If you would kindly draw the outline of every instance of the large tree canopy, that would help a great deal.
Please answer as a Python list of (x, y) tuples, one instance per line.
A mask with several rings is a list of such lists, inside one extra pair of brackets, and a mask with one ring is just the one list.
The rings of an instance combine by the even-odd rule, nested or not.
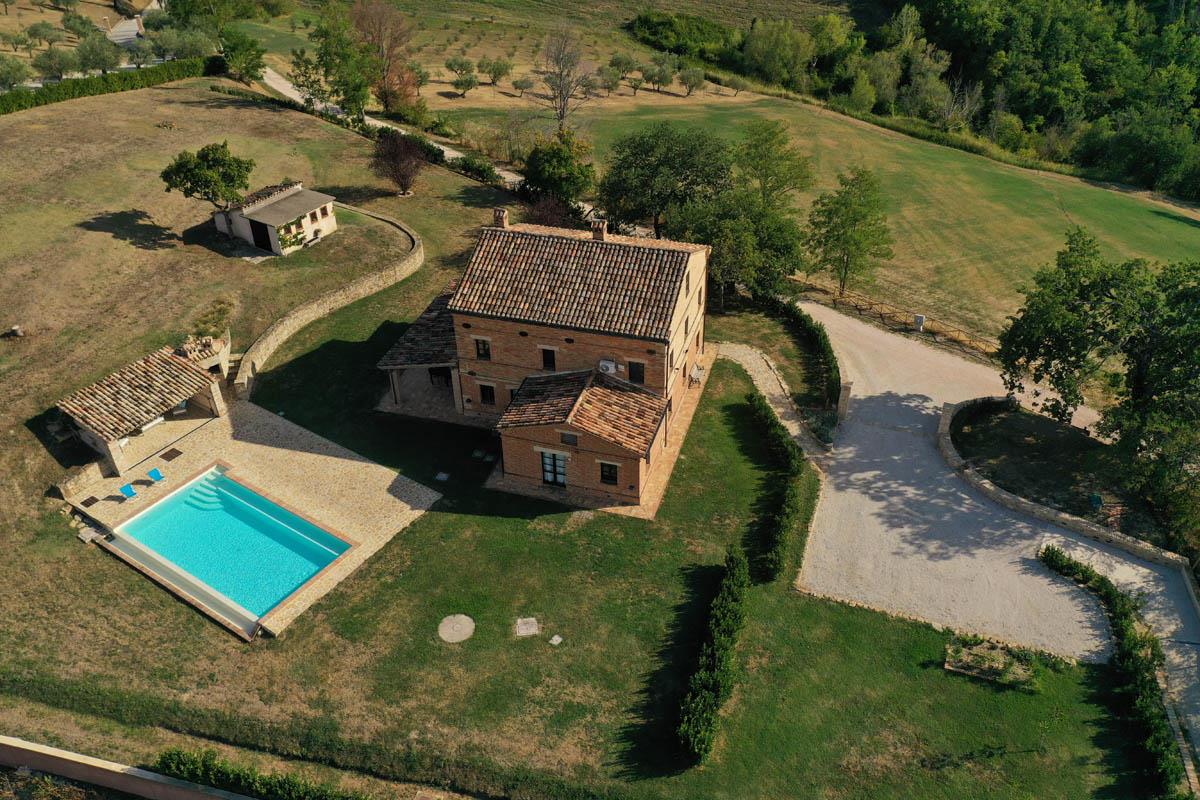
[(822, 194), (814, 201), (804, 238), (809, 257), (808, 268), (810, 272), (826, 271), (832, 274), (843, 294), (851, 280), (869, 276), (879, 262), (892, 257), (892, 238), (884, 210), (884, 202), (877, 177), (868, 169), (856, 166), (849, 173), (838, 175), (839, 188)]
[(255, 165), (253, 160), (236, 157), (231, 152), (227, 142), (204, 145), (197, 152), (183, 151), (160, 173), (168, 191), (180, 191), (185, 197), (206, 200), (224, 212), (241, 200), (243, 191), (249, 188), (249, 177)]
[(667, 122), (659, 122), (643, 128), (618, 140), (613, 146), (608, 170), (599, 187), (600, 203), (609, 219), (621, 224), (633, 224), (651, 220), (656, 236), (661, 237), (666, 212), (670, 207), (713, 198), (732, 183), (731, 156), (728, 146), (717, 137), (701, 129), (687, 127)]

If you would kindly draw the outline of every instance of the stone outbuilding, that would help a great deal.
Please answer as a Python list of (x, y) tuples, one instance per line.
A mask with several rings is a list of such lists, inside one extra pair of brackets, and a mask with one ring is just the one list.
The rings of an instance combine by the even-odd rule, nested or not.
[[(123, 475), (144, 458), (147, 450), (158, 450), (161, 437), (148, 432), (160, 427), (169, 428), (171, 419), (185, 420), (189, 429), (199, 422), (226, 414), (226, 405), (220, 389), (220, 372), (206, 369), (188, 357), (188, 352), (164, 347), (61, 400), (56, 406), (73, 421), (78, 437), (101, 456), (101, 470), (110, 475)], [(197, 350), (206, 359), (212, 357), (212, 352)], [(143, 446), (143, 438), (152, 440), (151, 447)]]
[(333, 196), (303, 188), (303, 183), (294, 182), (264, 187), (246, 196), (241, 203), (227, 211), (217, 211), (212, 216), (218, 230), (246, 241), (258, 248), (279, 255), (285, 255), (315, 243), (337, 230)]

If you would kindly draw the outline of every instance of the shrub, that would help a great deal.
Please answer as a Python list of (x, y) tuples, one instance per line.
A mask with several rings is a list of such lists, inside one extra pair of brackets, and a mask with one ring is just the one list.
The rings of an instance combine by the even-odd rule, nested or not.
[(827, 333), (823, 325), (815, 320), (789, 300), (773, 297), (760, 298), (756, 298), (765, 312), (779, 319), (803, 348), (812, 354), (821, 362), (824, 382), (822, 395), (826, 408), (837, 408), (841, 390), (840, 368)]
[(495, 185), (502, 183), (500, 176), (490, 161), (475, 154), (467, 154), (458, 158), (451, 159), (446, 163), (450, 168), (467, 176), (488, 184)]
[(16, 90), (0, 95), (0, 114), (6, 114), (57, 102), (84, 97), (145, 88), (186, 78), (224, 73), (224, 62), (218, 58), (197, 58), (179, 60), (138, 70), (115, 72), (104, 75), (75, 79), (69, 79), (33, 90)]
[(627, 24), (627, 28), (635, 38), (656, 49), (691, 57), (712, 61), (727, 60), (739, 44), (741, 36), (740, 32), (703, 17), (692, 15), (649, 11), (640, 14)]
[(1156, 674), (1163, 664), (1164, 658), (1159, 641), (1140, 621), (1140, 603), (1131, 595), (1122, 591), (1106, 576), (1101, 575), (1092, 567), (1076, 560), (1056, 546), (1046, 545), (1039, 553), (1039, 557), (1046, 566), (1086, 587), (1096, 594), (1107, 613), (1115, 641), (1115, 652), (1111, 661), (1121, 678), (1136, 728), (1132, 733), (1141, 741), (1147, 758), (1149, 777), (1159, 795), (1171, 798), (1184, 775), (1184, 769), (1163, 701)]

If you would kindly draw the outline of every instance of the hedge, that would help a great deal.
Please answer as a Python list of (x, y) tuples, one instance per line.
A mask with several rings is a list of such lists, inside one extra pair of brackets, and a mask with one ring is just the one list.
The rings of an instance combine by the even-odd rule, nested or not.
[(705, 637), (696, 668), (690, 678), (687, 691), (682, 701), (677, 735), (682, 752), (694, 762), (702, 762), (711, 751), (714, 744), (720, 709), (732, 692), (736, 669), (734, 658), (738, 637), (745, 621), (745, 596), (750, 583), (748, 562), (740, 547), (733, 545), (728, 550), (720, 585), (709, 609)]
[(820, 360), (823, 371), (824, 384), (822, 393), (826, 408), (836, 409), (840, 397), (841, 383), (840, 368), (825, 327), (802, 310), (789, 299), (774, 297), (756, 298), (766, 312), (780, 319), (793, 337), (809, 352)]
[(18, 88), (0, 95), (0, 115), (11, 113), (53, 103), (85, 97), (145, 88), (187, 78), (222, 74), (225, 69), (224, 60), (218, 56), (206, 58), (182, 59), (140, 69), (116, 71), (107, 74), (73, 79), (67, 79), (31, 90)]
[(801, 473), (806, 463), (804, 453), (790, 433), (778, 418), (773, 409), (763, 395), (757, 392), (751, 392), (745, 396), (758, 431), (764, 435), (767, 446), (776, 467), (788, 476), (796, 476)]
[(1039, 551), (1039, 557), (1046, 566), (1086, 587), (1097, 595), (1107, 614), (1115, 641), (1115, 652), (1111, 660), (1123, 683), (1121, 693), (1126, 697), (1135, 726), (1134, 735), (1143, 747), (1147, 760), (1148, 777), (1160, 797), (1173, 797), (1184, 776), (1184, 769), (1174, 733), (1169, 722), (1156, 674), (1165, 662), (1161, 646), (1155, 635), (1141, 624), (1139, 600), (1121, 590), (1107, 577), (1099, 574), (1092, 567), (1069, 556), (1060, 548), (1048, 544)]
[(216, 750), (190, 751), (179, 748), (170, 748), (160, 753), (153, 765), (155, 771), (179, 779), (265, 800), (368, 800), (367, 796), (356, 792), (343, 791), (334, 787), (315, 783), (286, 774), (263, 774), (253, 767), (237, 765), (220, 759)]
[(492, 163), (485, 158), (474, 154), (467, 154), (461, 157), (451, 159), (446, 162), (450, 168), (466, 176), (491, 185), (500, 185), (503, 181)]
[(337, 720), (329, 716), (309, 717), (297, 716), (286, 722), (275, 722), (235, 712), (192, 706), (175, 699), (103, 685), (92, 679), (75, 679), (3, 666), (0, 670), (0, 693), (79, 713), (103, 717), (125, 725), (159, 728), (290, 759), (304, 760), (385, 779), (434, 786), (462, 794), (517, 800), (652, 800), (657, 796), (644, 789), (618, 784), (599, 778), (587, 784), (584, 777), (569, 779), (521, 766), (506, 766), (481, 756), (448, 756), (424, 743), (400, 738), (387, 741), (351, 739), (341, 734)]

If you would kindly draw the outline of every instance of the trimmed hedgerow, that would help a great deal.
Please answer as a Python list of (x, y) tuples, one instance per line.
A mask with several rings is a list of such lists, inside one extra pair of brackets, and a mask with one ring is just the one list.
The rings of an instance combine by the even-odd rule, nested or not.
[(469, 153), (461, 157), (449, 159), (446, 163), (452, 169), (466, 176), (491, 185), (499, 185), (503, 181), (491, 162), (485, 158), (475, 154)]
[(31, 90), (18, 88), (0, 95), (0, 115), (11, 113), (53, 103), (85, 97), (145, 88), (187, 78), (222, 74), (225, 69), (224, 61), (218, 56), (206, 58), (182, 59), (140, 69), (116, 71), (106, 74), (81, 78), (67, 79)]
[(802, 310), (790, 299), (774, 297), (761, 297), (756, 299), (766, 312), (780, 319), (795, 339), (820, 362), (823, 377), (822, 396), (826, 408), (837, 408), (841, 390), (840, 368), (825, 327)]
[(1123, 682), (1122, 693), (1127, 701), (1136, 730), (1130, 731), (1145, 749), (1148, 776), (1160, 796), (1173, 797), (1184, 775), (1183, 763), (1164, 705), (1157, 675), (1165, 660), (1159, 641), (1140, 620), (1140, 602), (1129, 594), (1120, 590), (1109, 578), (1098, 573), (1094, 568), (1071, 557), (1058, 547), (1048, 544), (1039, 551), (1040, 560), (1052, 570), (1081, 584), (1096, 594), (1108, 615), (1115, 642), (1115, 652), (1111, 660)]
[(780, 422), (773, 409), (763, 395), (757, 392), (752, 392), (745, 395), (757, 431), (762, 434), (776, 468), (790, 476), (796, 476), (801, 473), (806, 462), (802, 450), (785, 426)]
[(683, 753), (695, 762), (703, 761), (711, 751), (715, 740), (720, 708), (731, 694), (736, 673), (735, 652), (738, 638), (745, 621), (745, 596), (750, 583), (748, 562), (741, 549), (734, 544), (728, 551), (720, 584), (709, 610), (705, 636), (696, 668), (691, 677), (681, 705), (680, 722), (676, 733)]
[(0, 692), (57, 708), (102, 717), (127, 725), (155, 727), (286, 758), (304, 760), (385, 779), (425, 784), (464, 794), (520, 800), (639, 800), (656, 797), (647, 790), (623, 786), (598, 778), (589, 783), (583, 778), (572, 780), (521, 766), (504, 766), (484, 757), (448, 756), (425, 744), (408, 740), (370, 741), (344, 737), (335, 718), (297, 716), (286, 722), (276, 722), (234, 712), (194, 706), (148, 693), (106, 686), (93, 680), (74, 679), (8, 667), (0, 669)]

